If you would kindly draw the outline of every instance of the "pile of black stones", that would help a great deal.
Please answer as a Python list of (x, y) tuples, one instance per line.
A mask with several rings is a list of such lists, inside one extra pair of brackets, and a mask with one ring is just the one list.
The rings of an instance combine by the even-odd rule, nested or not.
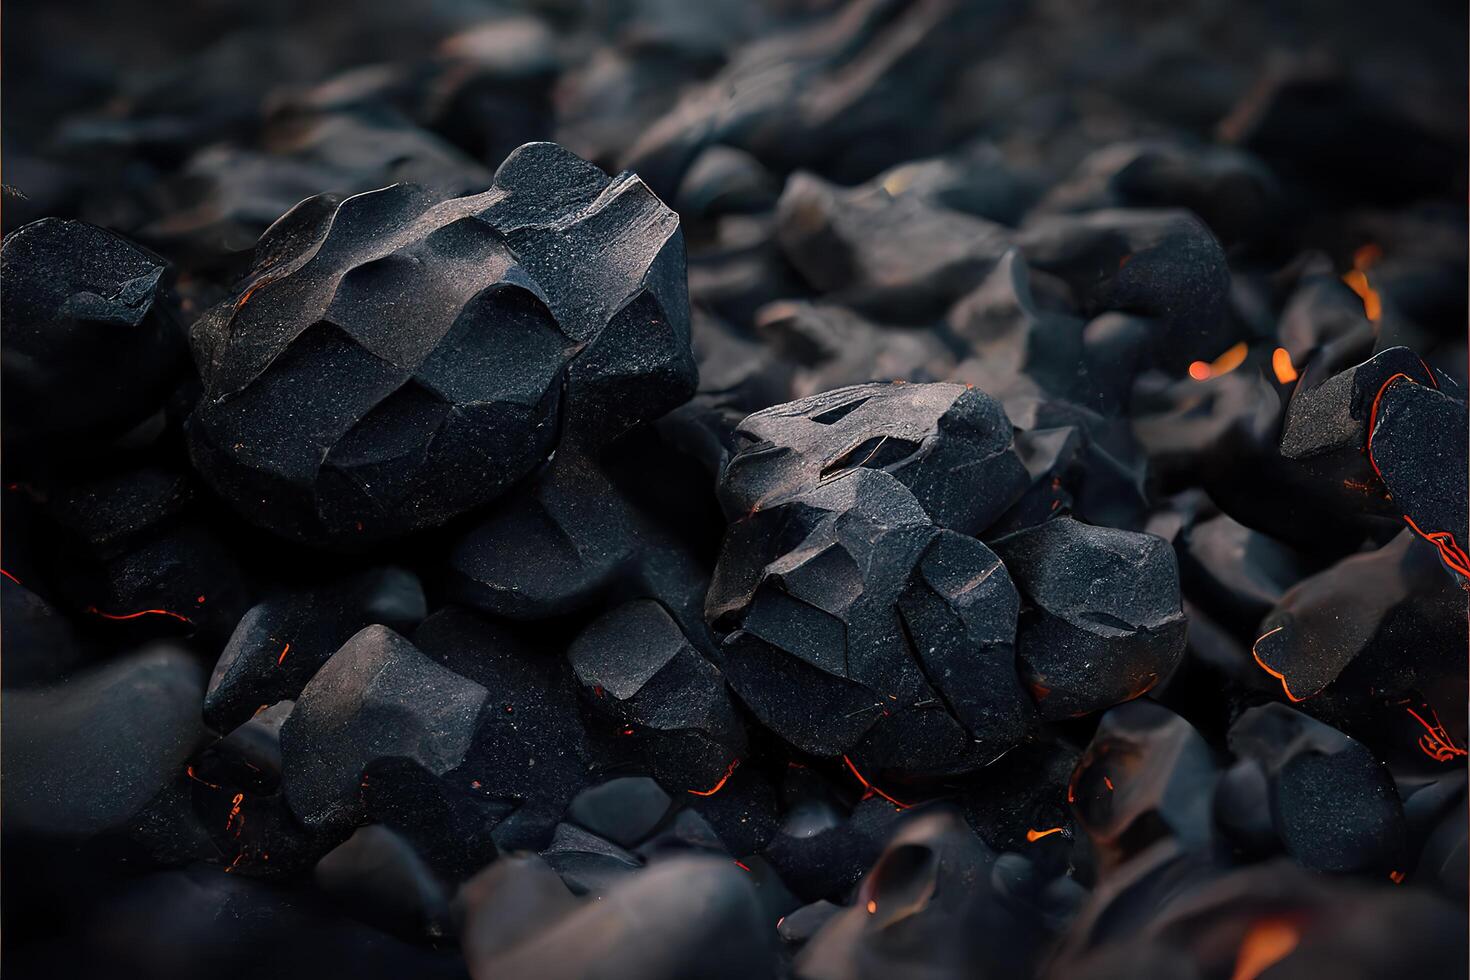
[(4, 472), (0, 758), (4, 966), (15, 977), (385, 977), (874, 980), (1465, 976), (1467, 959), (1466, 16), (1464, 5), (1023, 4), (1014, 0), (372, 0), (347, 6), (230, 0), (170, 12), (138, 0), (8, 4), (0, 300)]

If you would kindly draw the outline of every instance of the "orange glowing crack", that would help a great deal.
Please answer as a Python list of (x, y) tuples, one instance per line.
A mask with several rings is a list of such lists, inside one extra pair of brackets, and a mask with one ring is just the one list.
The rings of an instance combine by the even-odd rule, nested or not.
[(876, 795), (888, 801), (900, 809), (909, 809), (911, 805), (900, 801), (889, 795), (876, 786), (870, 783), (861, 773), (849, 757), (844, 754), (843, 761), (866, 791), (864, 799), (868, 795)]
[(750, 867), (741, 861), (737, 859), (733, 863), (738, 867), (747, 872), (751, 872)]
[(0, 569), (0, 575), (1, 575), (18, 585), (22, 585), (21, 581), (15, 576), (9, 572), (3, 569)]
[(1188, 368), (1189, 375), (1193, 380), (1202, 381), (1229, 373), (1239, 367), (1244, 361), (1248, 353), (1248, 345), (1244, 342), (1239, 342), (1228, 349), (1211, 362), (1193, 361)]
[(1297, 380), (1298, 374), (1294, 366), (1289, 352), (1285, 348), (1279, 347), (1273, 351), (1272, 360), (1272, 369), (1279, 383), (1286, 384)]
[(1381, 385), (1372, 402), (1368, 424), (1368, 432), (1366, 450), (1370, 464), (1376, 475), (1382, 480), (1382, 475), (1373, 454), (1373, 440), (1376, 428), (1376, 422), (1382, 398), (1390, 386), (1400, 379), (1408, 380), (1412, 383), (1418, 383), (1415, 379), (1403, 372), (1399, 372), (1392, 375)]
[(1059, 826), (1040, 831), (1033, 829), (1028, 829), (1026, 836), (1027, 841), (1033, 843), (1036, 841), (1053, 834), (1064, 833), (1064, 828)]
[(1382, 255), (1382, 250), (1378, 245), (1369, 243), (1356, 250), (1353, 257), (1353, 268), (1342, 276), (1342, 280), (1362, 301), (1365, 315), (1370, 322), (1376, 323), (1381, 320), (1382, 312), (1381, 296), (1370, 285), (1366, 272)]
[(150, 615), (160, 615), (170, 617), (186, 624), (193, 625), (189, 618), (173, 611), (164, 609), (148, 609), (126, 614), (112, 614), (101, 611), (94, 605), (86, 608), (86, 612), (108, 620), (119, 621), (131, 620)]
[(1110, 792), (1114, 791), (1114, 785), (1110, 778), (1104, 775), (1104, 783), (1106, 787)]
[(731, 761), (725, 772), (714, 786), (708, 790), (696, 790), (690, 789), (686, 791), (691, 794), (702, 797), (709, 797), (720, 791), (724, 786), (740, 763), (740, 759), (737, 757)]
[(1283, 690), (1289, 700), (1293, 702), (1300, 702), (1306, 700), (1306, 697), (1299, 697), (1293, 694), (1283, 673), (1274, 669), (1263, 661), (1258, 651), (1259, 644), (1267, 638), (1283, 630), (1285, 626), (1279, 626), (1258, 638), (1252, 646), (1252, 654), (1256, 662), (1262, 669), (1280, 682)]
[(186, 776), (192, 780), (200, 783), (215, 790), (221, 789), (221, 786), (203, 779), (196, 774), (192, 765), (186, 766)]
[(1289, 955), (1296, 947), (1300, 939), (1300, 930), (1294, 921), (1283, 918), (1259, 920), (1252, 925), (1241, 942), (1232, 980), (1255, 980), (1269, 968)]
[[(225, 826), (225, 830), (229, 831), (234, 824), (237, 817), (240, 817), (244, 794), (238, 792), (233, 796), (231, 808)], [(237, 838), (240, 832), (243, 828), (243, 818), (241, 818), (239, 827), (236, 831)]]
[(1404, 881), (1406, 876), (1403, 871), (1390, 871), (1389, 876), (1390, 880), (1395, 884), (1400, 884)]
[(1418, 739), (1418, 744), (1422, 751), (1436, 762), (1446, 762), (1458, 756), (1466, 756), (1468, 751), (1455, 745), (1434, 709), (1429, 709), (1434, 721), (1433, 726), (1412, 708), (1405, 708), (1408, 712), (1427, 732)]
[(1437, 548), (1444, 563), (1461, 576), (1470, 579), (1470, 556), (1458, 545), (1451, 532), (1443, 531), (1425, 532), (1415, 523), (1409, 515), (1405, 514), (1403, 519), (1414, 532)]
[(286, 657), (291, 647), (291, 645), (288, 641), (278, 656), (277, 665), (280, 666)]

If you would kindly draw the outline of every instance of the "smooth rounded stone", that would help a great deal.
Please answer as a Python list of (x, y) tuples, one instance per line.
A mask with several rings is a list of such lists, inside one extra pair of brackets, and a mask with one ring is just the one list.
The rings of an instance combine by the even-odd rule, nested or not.
[(46, 685), (60, 680), (85, 662), (89, 651), (72, 624), (42, 597), (6, 574), (0, 577), (0, 647), (5, 653), (0, 662), (0, 675), (5, 689)]
[(573, 799), (567, 814), (569, 818), (589, 831), (626, 848), (635, 846), (661, 823), (672, 806), (672, 799), (653, 779), (643, 776), (617, 778), (584, 790)]
[(763, 410), (748, 417), (735, 432), (741, 448), (722, 473), (719, 490), (722, 506), (732, 520), (774, 506), (839, 474), (857, 469), (883, 470), (910, 490), (933, 522), (965, 534), (979, 534), (1022, 494), (1027, 474), (1014, 448), (1011, 424), (1001, 406), (982, 391), (955, 384), (922, 384), (867, 384), (834, 390)]
[(603, 896), (621, 880), (642, 866), (641, 859), (612, 842), (574, 825), (563, 823), (558, 825), (550, 843), (540, 856), (556, 871), (574, 894)]
[(885, 170), (873, 180), (893, 197), (914, 196), (940, 207), (973, 215), (1006, 225), (1015, 225), (1035, 199), (1038, 189), (1033, 175), (1008, 163), (1002, 150), (996, 144), (983, 140), (974, 140), (940, 156), (913, 159)]
[(54, 437), (78, 438), (120, 433), (161, 407), (177, 367), (182, 367), (179, 327), (164, 298), (167, 262), (112, 232), (79, 221), (44, 218), (6, 233), (0, 252), (0, 308), (5, 438), (25, 442)]
[(1193, 598), (1224, 622), (1244, 624), (1258, 623), (1291, 587), (1307, 576), (1312, 567), (1310, 559), (1288, 546), (1267, 535), (1247, 527), (1224, 513), (1192, 523), (1183, 529), (1176, 547), (1183, 586)]
[(495, 977), (533, 976), (553, 980), (598, 976), (613, 980), (672, 980), (692, 976), (734, 980), (768, 975), (774, 967), (769, 928), (749, 877), (727, 860), (690, 857), (663, 861), (627, 879), (597, 900), (577, 901), (544, 865), (524, 859), (508, 866), (500, 861), (467, 885), (461, 896), (466, 910), (461, 943), (471, 977), (480, 980)]
[(278, 594), (251, 608), (240, 620), (214, 668), (204, 702), (204, 719), (217, 731), (228, 732), (249, 718), (260, 706), (297, 698), (306, 683), (337, 649), (364, 627), (377, 624), (405, 634), (420, 622), (427, 612), (423, 590), (416, 576), (402, 568), (384, 567), (353, 574), (316, 588)]
[(1090, 526), (1064, 516), (991, 542), (1030, 608), (1020, 621), (1017, 659), (1043, 719), (1057, 720), (1084, 715), (1140, 696), (1169, 677), (1184, 655), (1185, 634), (1176, 558), (1166, 542), (1152, 535)]
[(900, 322), (920, 322), (928, 315), (938, 313), (981, 281), (1011, 245), (1009, 229), (984, 219), (935, 205), (917, 196), (892, 196), (877, 181), (854, 188), (844, 188), (801, 171), (788, 179), (776, 209), (777, 237), (787, 258), (812, 287), (839, 304)]
[(455, 544), (449, 558), (449, 587), (454, 599), (498, 617), (520, 621), (542, 620), (576, 613), (596, 604), (651, 597), (665, 607), (688, 636), (698, 637), (704, 630), (701, 612), (707, 571), (673, 535), (639, 512), (597, 465), (573, 452), (561, 450), (531, 486), (521, 487), (484, 520), (468, 530)]
[(1388, 770), (1361, 744), (1338, 731), (1284, 705), (1270, 704), (1249, 709), (1230, 727), (1229, 746), (1237, 756), (1256, 760), (1263, 767), (1269, 784), (1271, 819), (1288, 855), (1308, 869), (1331, 872), (1383, 872), (1399, 869), (1406, 848), (1403, 807)]
[(441, 885), (408, 842), (394, 832), (377, 824), (358, 828), (352, 836), (321, 858), (315, 866), (313, 877), (318, 887), (333, 899), (344, 912), (375, 927), (410, 940), (443, 938), (451, 931), (448, 899)]
[(720, 665), (732, 687), (762, 723), (802, 751), (831, 758), (859, 750), (872, 767), (908, 774), (952, 774), (980, 767), (1025, 737), (1032, 713), (1016, 678), (1011, 640), (1016, 608), (1014, 589), (998, 559), (980, 542), (933, 526), (913, 496), (888, 472), (862, 468), (842, 472), (778, 507), (759, 510), (730, 527), (707, 599), (706, 616), (723, 638)]
[(472, 743), (476, 724), (489, 694), (484, 687), (435, 663), (407, 640), (383, 626), (369, 626), (346, 642), (304, 687), (280, 733), (285, 793), (292, 811), (305, 827), (330, 833), (352, 827), (362, 813), (361, 782), (364, 769), (373, 761), (395, 756), (407, 757), (439, 776), (461, 764)]
[(1113, 143), (1091, 153), (1080, 162), (1070, 177), (1051, 188), (1037, 207), (1040, 212), (1071, 213), (1110, 208), (1185, 208), (1199, 215), (1226, 245), (1259, 237), (1281, 205), (1281, 191), (1270, 169), (1251, 154), (1233, 147), (1209, 145), (1195, 146), (1171, 140), (1156, 139)]
[(1086, 317), (1106, 311), (1120, 311), (1158, 319), (1164, 327), (1155, 352), (1164, 369), (1181, 372), (1194, 359), (1212, 359), (1230, 345), (1225, 314), (1230, 274), (1221, 245), (1201, 219), (1187, 211), (1167, 209), (1107, 209), (1076, 215), (1043, 215), (1030, 220), (1014, 239), (1031, 267), (1068, 281)]
[(789, 947), (799, 947), (807, 942), (815, 935), (835, 916), (844, 911), (844, 907), (825, 900), (821, 900), (803, 906), (780, 919), (777, 924), (778, 935)]
[(187, 425), (191, 457), (210, 484), (249, 520), (288, 537), (348, 550), (433, 527), (493, 500), (550, 456), (560, 438), (594, 444), (684, 402), (694, 391), (682, 236), (675, 216), (632, 174), (613, 178), (554, 144), (526, 144), (505, 160), (485, 193), (449, 199), (413, 185), (398, 185), (342, 199), (327, 195), (306, 200), (268, 229), (257, 246), (254, 266), (232, 295), (193, 324), (190, 340), (205, 390)]
[(1436, 546), (1446, 567), (1464, 583), (1470, 583), (1470, 557), (1464, 549), (1470, 542), (1464, 503), (1467, 496), (1467, 445), (1463, 435), (1467, 428), (1466, 404), (1442, 391), (1402, 378), (1387, 382), (1379, 399), (1377, 418), (1367, 442), (1368, 456), (1404, 519), (1417, 534)]
[(874, 382), (929, 382), (948, 378), (954, 367), (954, 354), (937, 334), (931, 330), (881, 326), (842, 306), (794, 300), (783, 300), (763, 306), (756, 312), (755, 329), (785, 364), (798, 366), (785, 393), (800, 398), (850, 385)]
[(183, 650), (157, 647), (72, 676), (53, 686), (4, 691), (0, 704), (0, 731), (6, 744), (3, 780), (7, 833), (67, 837), (88, 837), (119, 826), (139, 812), (182, 771), (186, 762), (207, 738), (198, 712), (204, 684), (203, 669)]
[(726, 854), (731, 851), (708, 821), (696, 810), (684, 809), (677, 812), (668, 824), (637, 846), (636, 853), (645, 861), (655, 860), (669, 853), (686, 853), (690, 851), (697, 851)]
[(569, 647), (567, 657), (582, 693), (582, 701), (594, 716), (636, 742), (654, 777), (670, 789), (701, 793), (720, 788), (747, 750), (745, 732), (718, 668), (700, 654), (660, 604), (642, 598), (617, 607), (590, 623)]
[(1080, 827), (1090, 836), (1104, 874), (1163, 836), (1169, 836), (1188, 847), (1206, 848), (1212, 839), (1211, 804), (1218, 775), (1210, 747), (1189, 722), (1161, 705), (1141, 700), (1119, 705), (1102, 714), (1096, 733), (1074, 771), (1067, 796)]
[(1280, 845), (1271, 816), (1270, 805), (1270, 784), (1260, 763), (1253, 759), (1242, 759), (1223, 772), (1216, 786), (1212, 807), (1214, 821), (1236, 851), (1250, 857), (1258, 857), (1279, 851)]
[(494, 827), (496, 844), (503, 849), (541, 849), (574, 796), (592, 781), (588, 737), (580, 717), (573, 678), (565, 660), (551, 652), (530, 647), (499, 622), (462, 607), (448, 606), (432, 614), (413, 634), (414, 643), (437, 663), (481, 685), (490, 694), (486, 709), (475, 725), (474, 736), (463, 760), (447, 781), (485, 803), (504, 804), (512, 809)]
[(959, 977), (969, 975), (977, 962), (1000, 975), (1026, 975), (1042, 938), (1040, 923), (1030, 909), (1010, 903), (988, 884), (996, 857), (954, 811), (942, 809), (916, 815), (900, 826), (856, 891), (853, 904), (832, 916), (801, 950), (794, 964), (794, 975), (805, 980), (853, 980), (884, 977)]

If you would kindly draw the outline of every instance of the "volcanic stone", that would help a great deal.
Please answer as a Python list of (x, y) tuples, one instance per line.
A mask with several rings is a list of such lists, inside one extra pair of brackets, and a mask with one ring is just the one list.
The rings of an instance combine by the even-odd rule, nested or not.
[(449, 931), (449, 906), (443, 888), (407, 841), (380, 825), (363, 826), (318, 862), (313, 873), (317, 885), (352, 916), (388, 932), (410, 939), (441, 938)]
[(699, 653), (659, 603), (644, 599), (621, 605), (591, 623), (572, 644), (567, 655), (586, 704), (594, 715), (640, 745), (653, 776), (668, 788), (702, 793), (721, 786), (746, 752), (746, 737), (719, 670)]
[(315, 589), (283, 593), (252, 607), (241, 619), (214, 668), (204, 703), (205, 720), (218, 731), (228, 732), (250, 717), (261, 705), (295, 699), (312, 676), (349, 638), (368, 625), (378, 624), (403, 633), (413, 628), (426, 615), (425, 600), (417, 578), (403, 569), (383, 568), (357, 573)]
[(568, 809), (568, 817), (586, 829), (626, 848), (635, 846), (660, 824), (672, 805), (672, 800), (654, 780), (647, 777), (621, 777), (585, 790), (577, 795)]
[(112, 232), (79, 221), (45, 218), (8, 233), (0, 250), (0, 319), (3, 325), (4, 428), (7, 439), (33, 440), (56, 436), (77, 438), (121, 432), (161, 407), (180, 357), (179, 327), (164, 299), (167, 262)]
[(1082, 715), (1140, 696), (1172, 673), (1184, 654), (1185, 634), (1176, 560), (1168, 544), (1155, 536), (1087, 525), (1065, 516), (995, 541), (994, 546), (1030, 609), (1020, 620), (1017, 652), (1025, 680), (1032, 691), (1042, 717), (1053, 720)]
[(364, 769), (375, 760), (401, 755), (417, 762), (438, 776), (460, 765), (470, 747), (480, 711), (488, 696), (485, 688), (434, 663), (405, 639), (383, 626), (370, 626), (352, 637), (305, 686), (280, 734), (287, 800), (293, 812), (308, 828), (330, 830), (352, 827), (362, 811), (360, 783)]
[(979, 534), (1019, 496), (1025, 484), (1026, 472), (1014, 449), (1011, 425), (1003, 409), (983, 392), (952, 384), (900, 385), (868, 384), (839, 389), (764, 410), (747, 418), (736, 431), (742, 448), (723, 472), (719, 492), (726, 515), (734, 518), (776, 505), (837, 475), (861, 468), (886, 471), (908, 488), (935, 524), (967, 534)]
[(1332, 728), (1283, 705), (1269, 704), (1247, 710), (1230, 729), (1229, 744), (1236, 755), (1257, 760), (1265, 771), (1270, 788), (1270, 811), (1275, 828), (1289, 856), (1310, 869), (1329, 872), (1380, 871), (1385, 874), (1397, 867), (1403, 853), (1405, 825), (1402, 806), (1389, 773), (1363, 745)]
[(269, 229), (257, 247), (255, 265), (234, 296), (210, 310), (190, 331), (205, 390), (188, 424), (192, 457), (209, 482), (250, 520), (290, 537), (337, 546), (358, 546), (434, 526), (496, 498), (551, 453), (559, 436), (597, 441), (687, 400), (695, 387), (678, 219), (631, 174), (613, 179), (554, 144), (526, 144), (501, 164), (490, 191), (450, 200), (411, 185), (399, 185), (341, 200), (326, 195), (303, 202)]

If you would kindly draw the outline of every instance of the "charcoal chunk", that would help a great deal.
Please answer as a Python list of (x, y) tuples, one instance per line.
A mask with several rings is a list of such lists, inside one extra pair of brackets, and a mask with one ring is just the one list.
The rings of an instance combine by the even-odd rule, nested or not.
[(572, 801), (567, 815), (579, 825), (625, 848), (634, 846), (653, 831), (669, 811), (673, 800), (649, 777), (621, 777), (583, 791)]
[(116, 234), (80, 221), (44, 218), (6, 234), (0, 253), (0, 280), (4, 297), (0, 312), (3, 328), (4, 429), (7, 440), (31, 441), (53, 437), (85, 438), (122, 432), (161, 407), (171, 381), (182, 360), (179, 327), (164, 298), (167, 262)]
[(405, 939), (442, 938), (449, 930), (449, 905), (443, 888), (406, 840), (380, 825), (361, 827), (317, 863), (313, 875), (318, 886), (354, 917)]
[(654, 777), (667, 787), (703, 794), (721, 788), (746, 751), (746, 736), (718, 668), (701, 655), (660, 605), (650, 600), (636, 600), (616, 608), (591, 623), (572, 644), (567, 654), (585, 703), (593, 714), (638, 744)]
[(795, 895), (807, 901), (823, 899), (841, 900), (845, 892), (871, 867), (902, 817), (902, 811), (889, 801), (875, 797), (860, 802), (848, 816), (832, 827), (816, 828), (805, 822), (789, 819), (761, 853)]
[(360, 783), (364, 769), (373, 761), (400, 755), (414, 760), (437, 775), (459, 766), (470, 747), (477, 719), (488, 695), (482, 686), (439, 666), (402, 637), (383, 626), (369, 626), (350, 639), (305, 686), (280, 734), (286, 796), (292, 811), (306, 827), (330, 831), (353, 826), (362, 812)]
[(953, 773), (979, 767), (1024, 737), (1028, 714), (1013, 675), (1009, 625), (1015, 609), (1014, 587), (994, 554), (979, 542), (933, 526), (913, 496), (885, 471), (859, 468), (837, 474), (776, 508), (758, 510), (730, 527), (705, 607), (713, 628), (724, 635), (720, 664), (732, 687), (763, 723), (799, 749), (832, 758), (859, 749), (877, 767), (907, 773)]
[(841, 303), (871, 314), (912, 322), (939, 311), (973, 287), (993, 268), (1011, 243), (1007, 229), (978, 217), (939, 207), (917, 197), (893, 197), (877, 181), (851, 190), (832, 185), (812, 174), (798, 173), (789, 179), (777, 206), (777, 235), (787, 257), (811, 285)]
[(1142, 699), (1114, 707), (1102, 715), (1096, 734), (1077, 766), (1068, 789), (1068, 799), (1080, 825), (1091, 838), (1105, 872), (1167, 835), (1188, 847), (1207, 847), (1211, 837), (1211, 802), (1217, 775), (1209, 746), (1189, 722), (1160, 705)]
[(3, 780), (7, 833), (82, 838), (119, 826), (138, 813), (183, 770), (186, 761), (205, 740), (198, 707), (203, 688), (203, 672), (186, 652), (161, 646), (76, 675), (58, 685), (4, 691), (0, 730), (5, 740), (5, 769)]
[(3, 640), (4, 659), (0, 663), (0, 675), (4, 688), (35, 686), (57, 681), (85, 662), (88, 650), (71, 623), (43, 598), (7, 574), (0, 578), (0, 636)]
[(205, 390), (188, 424), (191, 454), (204, 477), (251, 521), (289, 537), (340, 547), (356, 547), (438, 525), (497, 497), (551, 454), (559, 435), (596, 442), (687, 400), (695, 385), (678, 219), (631, 174), (613, 179), (554, 144), (528, 144), (509, 156), (483, 194), (446, 199), (414, 185), (398, 185), (344, 199), (312, 198), (297, 206), (262, 236), (253, 268), (234, 294), (195, 323), (190, 338)]
[(912, 492), (934, 523), (967, 534), (979, 534), (1020, 495), (1026, 472), (1014, 449), (1010, 422), (1003, 409), (983, 392), (953, 384), (899, 385), (870, 384), (848, 387), (766, 409), (747, 418), (736, 431), (743, 447), (722, 473), (719, 498), (731, 519), (773, 506), (834, 476), (857, 468), (888, 472)]
[(218, 731), (229, 732), (252, 715), (262, 705), (295, 699), (309, 680), (338, 648), (365, 626), (378, 624), (403, 633), (413, 628), (426, 614), (423, 591), (416, 577), (401, 568), (382, 568), (359, 573), (314, 589), (277, 595), (250, 609), (240, 621), (215, 666), (204, 703), (205, 720)]
[(1378, 871), (1384, 874), (1399, 867), (1403, 855), (1405, 826), (1402, 804), (1388, 772), (1362, 744), (1323, 724), (1283, 705), (1272, 704), (1248, 709), (1230, 729), (1229, 744), (1236, 755), (1258, 761), (1265, 771), (1270, 788), (1270, 811), (1275, 828), (1289, 856), (1310, 869), (1335, 872)]
[(1039, 922), (1029, 909), (1010, 906), (989, 883), (995, 857), (954, 812), (944, 810), (917, 815), (899, 828), (857, 890), (854, 903), (829, 919), (801, 950), (794, 967), (798, 977), (960, 976), (982, 960), (1004, 974), (1024, 975), (1037, 951), (1042, 934)]
[(1155, 536), (1087, 525), (1064, 516), (992, 542), (1013, 577), (1029, 610), (1021, 616), (1017, 650), (1024, 678), (1043, 718), (1054, 720), (1086, 714), (1142, 695), (1169, 676), (1183, 657), (1185, 634), (1176, 560), (1169, 545)]
[(762, 307), (756, 313), (755, 329), (782, 358), (782, 363), (793, 362), (800, 367), (791, 379), (790, 393), (800, 398), (846, 386), (868, 382), (887, 381), (928, 382), (947, 378), (953, 370), (954, 355), (936, 334), (926, 329), (889, 328), (879, 325), (846, 308), (837, 305), (785, 300)]
[(621, 880), (641, 867), (640, 859), (617, 845), (579, 827), (569, 824), (559, 824), (551, 842), (541, 855), (576, 895), (603, 896)]

